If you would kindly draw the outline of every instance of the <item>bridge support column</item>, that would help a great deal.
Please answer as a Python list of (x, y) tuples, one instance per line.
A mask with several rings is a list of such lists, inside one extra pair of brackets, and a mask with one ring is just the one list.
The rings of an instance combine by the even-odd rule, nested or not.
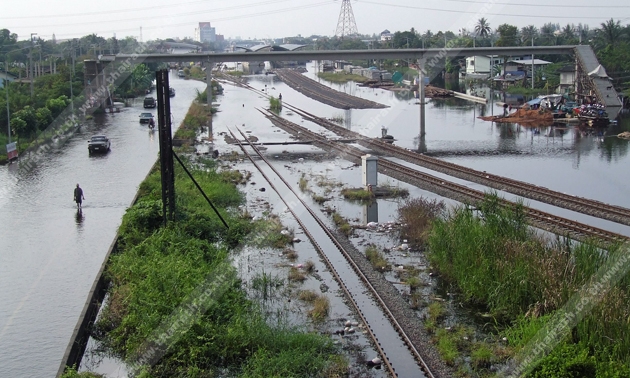
[[(209, 110), (211, 111), (212, 107), (212, 73), (212, 69), (213, 63), (209, 62), (207, 63), (206, 64), (206, 80), (207, 86), (206, 90), (207, 92), (207, 105)], [(209, 119), (209, 133), (211, 136), (213, 132), (212, 117), (213, 119), (212, 114)]]
[(420, 136), (422, 140), (425, 136), (426, 132), (425, 131), (425, 96), (424, 79), (425, 59), (419, 59), (418, 62), (419, 73), (418, 74), (418, 85), (420, 108)]

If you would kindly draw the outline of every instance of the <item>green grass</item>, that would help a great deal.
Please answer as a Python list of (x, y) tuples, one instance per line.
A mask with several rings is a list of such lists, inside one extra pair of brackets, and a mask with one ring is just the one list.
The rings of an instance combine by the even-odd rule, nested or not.
[(313, 300), (313, 307), (308, 313), (309, 317), (316, 321), (321, 321), (325, 319), (328, 315), (330, 310), (330, 303), (328, 298), (324, 296), (319, 296)]
[(358, 189), (344, 188), (341, 192), (345, 199), (356, 201), (364, 201), (368, 202), (373, 200), (375, 197), (373, 192), (370, 192), (362, 188)]
[(437, 342), (437, 348), (440, 355), (445, 363), (452, 366), (455, 365), (455, 361), (460, 355), (457, 347), (457, 343), (453, 336), (447, 331), (443, 329), (439, 329), (436, 334)]
[(333, 221), (339, 231), (345, 235), (348, 236), (352, 233), (352, 227), (345, 218), (338, 213), (333, 211), (332, 215)]
[(98, 374), (89, 372), (83, 372), (79, 373), (76, 369), (72, 368), (66, 368), (64, 372), (61, 376), (61, 378), (103, 378), (106, 376)]
[(271, 96), (269, 99), (270, 109), (273, 111), (278, 111), (282, 109), (282, 101), (275, 97)]
[(445, 307), (443, 303), (439, 302), (434, 302), (429, 305), (427, 310), (428, 314), (428, 318), (436, 323), (442, 321), (447, 314), (446, 308)]
[(311, 290), (303, 290), (299, 293), (298, 297), (300, 300), (311, 303), (315, 301), (319, 296), (318, 294)]
[(471, 365), (476, 369), (484, 369), (488, 368), (495, 359), (494, 353), (492, 349), (488, 344), (482, 343), (476, 343), (473, 347), (470, 357), (471, 357)]
[(367, 77), (361, 76), (362, 75), (357, 75), (345, 73), (318, 72), (318, 77), (331, 82), (336, 83), (345, 83), (351, 81), (359, 82), (361, 83), (367, 81)]
[(284, 280), (276, 276), (272, 276), (268, 274), (263, 271), (262, 274), (255, 276), (252, 280), (252, 288), (256, 291), (258, 295), (262, 300), (266, 300), (276, 296), (277, 291), (284, 285)]
[(315, 202), (321, 205), (322, 204), (324, 204), (329, 199), (323, 196), (313, 194), (312, 197)]
[(298, 185), (299, 185), (299, 189), (303, 192), (309, 191), (308, 190), (308, 179), (306, 179), (305, 174), (301, 174), (303, 175), (300, 177)]
[(377, 247), (373, 245), (369, 245), (365, 251), (366, 257), (371, 264), (376, 270), (381, 271), (389, 270), (392, 268), (386, 259), (385, 259), (383, 253), (379, 251)]
[(233, 76), (238, 77), (240, 77), (239, 78), (245, 74), (241, 71), (227, 71), (223, 73)]

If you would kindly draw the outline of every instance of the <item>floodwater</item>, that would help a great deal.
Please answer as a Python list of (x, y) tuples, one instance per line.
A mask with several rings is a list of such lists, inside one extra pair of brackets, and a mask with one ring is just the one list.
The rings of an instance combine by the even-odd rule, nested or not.
[[(135, 106), (126, 108), (120, 113), (101, 115), (88, 122), (59, 150), (53, 152), (30, 170), (19, 169), (17, 164), (0, 167), (0, 221), (2, 225), (0, 255), (0, 364), (0, 377), (51, 377), (55, 375), (93, 282), (120, 223), (122, 216), (134, 197), (140, 183), (156, 160), (159, 147), (157, 133), (152, 133), (138, 122), (138, 114), (143, 111), (141, 98)], [(205, 83), (180, 80), (173, 74), (170, 85), (178, 91), (176, 97), (170, 99), (174, 127), (179, 125), (196, 93), (195, 89), (204, 89)], [(88, 156), (87, 141), (92, 134), (106, 134), (111, 140), (111, 151), (103, 155)], [(71, 193), (78, 182), (84, 190), (85, 199), (82, 213), (78, 213)], [(157, 110), (148, 110), (157, 115)]]
[[(28, 172), (21, 172), (14, 166), (0, 167), (0, 221), (3, 225), (0, 261), (0, 376), (40, 377), (53, 376), (56, 372), (93, 280), (112, 241), (123, 214), (133, 198), (138, 186), (156, 159), (158, 149), (157, 136), (137, 124), (137, 114), (142, 110), (139, 104), (118, 114), (103, 116), (86, 125), (63, 148)], [(283, 101), (322, 117), (343, 119), (344, 126), (371, 136), (380, 136), (382, 125), (396, 138), (396, 144), (466, 166), (580, 196), (629, 207), (630, 176), (623, 173), (630, 162), (628, 141), (618, 139), (615, 135), (630, 128), (628, 119), (603, 131), (602, 135), (585, 132), (573, 126), (535, 129), (516, 125), (498, 125), (477, 119), (481, 115), (496, 114), (502, 110), (496, 106), (475, 104), (461, 100), (431, 100), (426, 107), (426, 138), (419, 139), (419, 107), (415, 98), (384, 90), (359, 87), (353, 84), (330, 85), (337, 89), (389, 105), (388, 109), (366, 110), (341, 110), (311, 100), (285, 85), (271, 74), (249, 77), (250, 84), (276, 97), (282, 92)], [(268, 100), (262, 95), (225, 84), (225, 94), (218, 99), (220, 112), (214, 118), (213, 125), (216, 141), (206, 148), (218, 149), (222, 155), (237, 148), (225, 144), (218, 134), (236, 126), (266, 142), (289, 141), (288, 135), (272, 125), (257, 109), (268, 107)], [(326, 174), (329, 180), (337, 180), (349, 186), (361, 186), (360, 169), (335, 159), (309, 163), (314, 147), (299, 146), (268, 146), (267, 154), (280, 168), (285, 167), (296, 187), (301, 174)], [(181, 121), (197, 88), (203, 89), (205, 83), (171, 78), (178, 95), (171, 101), (175, 126)], [(334, 197), (329, 204), (357, 223), (364, 222), (375, 211)], [(112, 150), (108, 155), (88, 157), (86, 141), (93, 133), (104, 133), (112, 139)], [(630, 235), (626, 227), (555, 208), (554, 213)], [(395, 219), (397, 201), (377, 201), (378, 223)], [(82, 216), (78, 218), (71, 194), (77, 182), (84, 188), (86, 199)], [(286, 107), (280, 113), (292, 121), (331, 136), (330, 132), (303, 120)], [(246, 190), (271, 202), (274, 209), (284, 209), (282, 204), (257, 190), (264, 185), (258, 176), (256, 186)], [(409, 188), (413, 196), (437, 197), (380, 175), (379, 182)], [(349, 316), (344, 307), (332, 311), (338, 319)], [(309, 63), (307, 75), (314, 77), (314, 65)], [(300, 243), (300, 255), (306, 256), (305, 243)], [(295, 154), (303, 154), (305, 161), (298, 161)], [(262, 266), (275, 266), (274, 258)], [(548, 211), (550, 206), (534, 204)], [(333, 303), (342, 303), (341, 299), (335, 296)], [(478, 184), (467, 185), (483, 190)]]
[[(310, 63), (306, 75), (337, 90), (389, 105), (387, 109), (342, 110), (318, 103), (301, 95), (271, 75), (260, 75), (251, 78), (253, 86), (276, 97), (282, 92), (283, 101), (325, 118), (341, 118), (345, 127), (372, 137), (380, 137), (384, 126), (388, 134), (394, 136), (396, 145), (468, 167), (549, 188), (561, 192), (630, 208), (630, 197), (626, 194), (630, 186), (630, 176), (622, 173), (630, 161), (630, 141), (615, 137), (622, 131), (630, 130), (630, 114), (604, 129), (595, 130), (572, 124), (562, 124), (546, 127), (531, 127), (514, 124), (498, 124), (481, 120), (476, 117), (501, 113), (503, 109), (493, 102), (503, 100), (501, 94), (485, 92), (492, 99), (487, 106), (459, 99), (431, 99), (426, 106), (426, 136), (420, 139), (420, 107), (413, 93), (404, 94), (385, 90), (361, 87), (354, 84), (331, 84), (316, 77), (317, 64)], [(525, 203), (542, 210), (630, 236), (630, 228), (525, 199)], [(281, 113), (288, 119), (328, 135), (334, 135), (320, 127), (305, 121), (285, 107)], [(261, 131), (255, 130), (255, 134), (263, 141), (281, 134), (268, 134), (269, 128)], [(487, 188), (467, 182), (472, 187), (483, 191)], [(498, 193), (509, 199), (516, 199), (513, 195)], [(448, 178), (456, 183), (463, 181)]]

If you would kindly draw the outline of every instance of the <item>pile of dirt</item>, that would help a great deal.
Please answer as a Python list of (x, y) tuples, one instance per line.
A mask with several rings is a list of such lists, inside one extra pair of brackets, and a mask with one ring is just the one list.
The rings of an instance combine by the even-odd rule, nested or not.
[(498, 123), (517, 123), (521, 124), (526, 123), (533, 123), (540, 124), (549, 123), (553, 122), (553, 115), (551, 112), (542, 110), (536, 110), (522, 109), (522, 108), (517, 110), (517, 111), (506, 116), (488, 116), (478, 117), (478, 118), (486, 121), (490, 121)]
[(431, 85), (427, 85), (426, 87), (425, 85), (425, 97), (431, 98), (438, 97), (450, 97), (454, 96), (452, 91), (436, 87)]

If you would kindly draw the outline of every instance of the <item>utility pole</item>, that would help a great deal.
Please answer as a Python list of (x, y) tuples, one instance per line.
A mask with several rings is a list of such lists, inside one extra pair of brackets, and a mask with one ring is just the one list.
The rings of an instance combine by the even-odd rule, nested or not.
[[(6, 96), (7, 117), (8, 143), (9, 145), (11, 142), (11, 138), (10, 117), (9, 96), (9, 83), (8, 76), (5, 76), (5, 81), (4, 85)], [(5, 75), (9, 73), (8, 72), (6, 68), (7, 64), (6, 60), (4, 63), (5, 67)]]
[(75, 52), (74, 47), (72, 41), (70, 42), (71, 46), (71, 54), (72, 68), (70, 71), (70, 84), (71, 104), (71, 113), (74, 117), (74, 110), (73, 89), (73, 79), (75, 72)]
[(30, 74), (29, 72), (30, 86), (30, 91), (31, 99), (33, 99), (34, 95), (34, 88), (33, 67), (32, 55), (33, 41), (33, 36), (38, 34), (36, 33), (31, 33), (30, 36), (30, 40), (29, 59), (30, 63), (29, 64), (29, 68)]
[[(534, 89), (534, 55), (532, 51), (532, 64), (531, 69), (532, 73), (531, 84), (531, 88)], [(532, 34), (532, 38), (531, 42), (533, 48), (534, 46), (534, 38)]]

